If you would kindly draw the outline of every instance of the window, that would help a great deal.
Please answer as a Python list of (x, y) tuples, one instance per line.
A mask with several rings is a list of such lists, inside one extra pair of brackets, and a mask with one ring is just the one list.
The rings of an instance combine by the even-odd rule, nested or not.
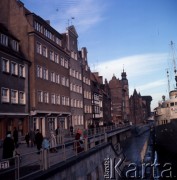
[(41, 66), (37, 66), (37, 77), (42, 78), (42, 67)]
[(60, 104), (60, 95), (56, 95), (56, 104)]
[(16, 90), (11, 90), (11, 103), (17, 104), (18, 102), (18, 91)]
[(1, 91), (1, 101), (4, 102), (9, 102), (9, 89), (7, 88), (2, 88)]
[(71, 82), (70, 84), (70, 90), (72, 91), (73, 90), (73, 86)]
[(26, 103), (25, 100), (25, 93), (23, 92), (19, 92), (19, 103), (21, 104), (25, 104)]
[(79, 107), (79, 100), (77, 100), (76, 103), (76, 107)]
[(75, 70), (73, 68), (72, 72), (72, 76), (75, 77)]
[(169, 104), (171, 105), (169, 106), (174, 106), (174, 102), (173, 102)]
[(78, 71), (76, 71), (75, 75), (76, 73), (76, 78), (78, 79), (79, 78), (78, 73)]
[(47, 57), (47, 47), (43, 46), (43, 53), (42, 51), (43, 55), (43, 56)]
[(82, 76), (80, 72), (79, 75), (79, 79), (82, 80)]
[(49, 96), (48, 92), (44, 92), (44, 103), (49, 103)]
[(18, 75), (18, 68), (17, 63), (13, 62), (11, 62), (11, 74)]
[(21, 77), (25, 77), (25, 69), (24, 65), (19, 65), (19, 76)]
[(50, 60), (54, 61), (54, 52), (51, 50), (50, 49), (49, 56)]
[(73, 84), (73, 89), (74, 93), (76, 90), (76, 86), (77, 85)]
[(43, 74), (43, 78), (46, 80), (48, 80), (48, 70), (45, 68), (44, 67)]
[(42, 91), (38, 91), (38, 102), (43, 102), (43, 92)]
[(62, 76), (61, 79), (62, 83), (61, 81), (62, 85), (66, 86), (65, 85), (65, 77)]
[(73, 102), (73, 107), (76, 107), (76, 99), (74, 99)]
[(34, 24), (34, 28), (38, 31), (42, 33), (42, 25), (39, 23), (35, 21)]
[(5, 72), (9, 72), (9, 60), (2, 58), (2, 71)]
[(56, 83), (58, 83), (59, 85), (60, 81), (60, 75), (57, 74), (56, 77)]
[(79, 86), (79, 91), (82, 95), (82, 88), (83, 87)]
[(37, 48), (37, 53), (42, 54), (42, 47), (41, 43), (37, 42), (37, 46), (36, 44)]
[(88, 66), (86, 64), (85, 69), (87, 72), (88, 70)]
[(55, 94), (51, 94), (51, 103), (54, 104), (55, 104)]
[(69, 97), (66, 97), (65, 100), (66, 106), (69, 106)]
[(74, 53), (75, 52), (71, 51), (71, 56), (74, 60)]
[(56, 39), (56, 43), (61, 46), (61, 41), (57, 36)]
[(77, 84), (76, 87), (76, 92), (79, 92), (78, 88), (79, 89), (78, 85)]
[(14, 40), (12, 40), (12, 49), (16, 51), (19, 51), (19, 42), (18, 42)]
[(53, 72), (51, 72), (51, 81), (54, 82), (55, 82), (55, 73)]
[(3, 34), (1, 34), (0, 39), (0, 43), (5, 46), (8, 46), (8, 36), (7, 36)]
[(68, 68), (68, 60), (65, 60), (65, 68), (69, 69)]
[(75, 55), (74, 59), (77, 60), (77, 53), (75, 53)]
[(59, 56), (56, 52), (54, 56), (54, 61), (57, 63), (59, 63)]
[(64, 58), (62, 57), (60, 58), (61, 62), (61, 66), (64, 66)]
[(66, 78), (66, 86), (69, 87), (69, 80), (70, 79)]
[(62, 96), (62, 105), (65, 105), (65, 98), (66, 97)]
[(71, 99), (71, 107), (73, 107), (73, 99)]

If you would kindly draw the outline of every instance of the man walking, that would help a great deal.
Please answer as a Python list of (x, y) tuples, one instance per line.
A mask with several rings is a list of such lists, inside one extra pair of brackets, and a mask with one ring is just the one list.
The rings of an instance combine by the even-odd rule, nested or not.
[(18, 146), (18, 132), (15, 126), (14, 128), (13, 135), (15, 147), (17, 148)]
[(42, 133), (39, 132), (39, 129), (36, 130), (37, 132), (35, 136), (35, 141), (37, 146), (38, 154), (40, 154), (40, 150), (42, 146), (42, 144), (43, 138)]

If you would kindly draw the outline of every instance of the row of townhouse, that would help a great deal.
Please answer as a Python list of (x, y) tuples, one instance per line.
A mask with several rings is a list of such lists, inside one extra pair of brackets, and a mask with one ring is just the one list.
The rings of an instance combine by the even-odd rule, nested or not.
[[(78, 50), (78, 35), (74, 26), (69, 26), (64, 33), (60, 33), (51, 26), (49, 21), (45, 20), (28, 10), (21, 1), (13, 0), (2, 0), (0, 3), (0, 87), (1, 94), (0, 99), (0, 138), (4, 138), (7, 131), (12, 131), (15, 126), (23, 136), (29, 129), (40, 129), (43, 135), (47, 136), (50, 131), (55, 129), (59, 126), (67, 130), (71, 125), (75, 128), (87, 128), (89, 124), (96, 124), (94, 120), (100, 120), (99, 124), (103, 124), (102, 92), (92, 91), (91, 74), (87, 58), (87, 49), (84, 47)], [(104, 121), (110, 121), (110, 118)]]
[(23, 136), (30, 129), (39, 129), (44, 136), (48, 136), (51, 130), (55, 130), (59, 126), (67, 130), (72, 125), (75, 129), (82, 128), (88, 128), (90, 124), (101, 125), (113, 123), (119, 123), (130, 120), (130, 109), (128, 81), (124, 70), (120, 80), (113, 75), (112, 80), (103, 82), (103, 78), (98, 72), (92, 73), (89, 68), (87, 56), (87, 48), (85, 47), (78, 49), (78, 35), (74, 26), (68, 26), (65, 33), (60, 33), (51, 26), (49, 21), (47, 21), (26, 9), (23, 3), (18, 0), (1, 0), (0, 3), (0, 87), (1, 94), (0, 99), (0, 139), (4, 138), (7, 131), (12, 131), (15, 126)]

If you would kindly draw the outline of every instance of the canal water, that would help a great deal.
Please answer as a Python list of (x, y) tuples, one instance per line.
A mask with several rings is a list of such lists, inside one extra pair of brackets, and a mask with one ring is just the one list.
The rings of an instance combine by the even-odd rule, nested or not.
[(177, 154), (174, 154), (163, 149), (164, 148), (156, 147), (157, 154), (158, 170), (158, 175), (157, 179), (161, 180), (166, 179), (171, 179), (169, 180), (173, 179), (177, 180)]
[[(122, 149), (125, 156), (126, 157), (125, 166), (122, 173), (122, 179), (150, 179), (151, 174), (149, 172), (149, 174), (147, 173), (145, 178), (143, 171), (144, 169), (144, 157), (146, 157), (147, 153), (148, 148), (149, 150), (149, 139), (151, 134), (149, 130), (147, 130), (147, 127), (144, 127), (144, 129), (143, 133), (137, 135), (137, 133), (132, 133), (132, 137), (129, 138), (121, 144)], [(151, 160), (152, 160), (151, 155), (152, 157), (152, 152), (151, 152), (148, 158)]]

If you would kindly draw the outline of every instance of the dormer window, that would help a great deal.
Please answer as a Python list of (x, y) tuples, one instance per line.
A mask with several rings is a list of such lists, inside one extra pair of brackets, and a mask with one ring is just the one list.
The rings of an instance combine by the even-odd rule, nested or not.
[(5, 46), (8, 46), (8, 36), (4, 35), (6, 34), (1, 34), (0, 39), (0, 43)]
[(56, 43), (61, 46), (61, 41), (57, 36), (56, 39)]
[(13, 40), (12, 41), (12, 46), (13, 50), (18, 51), (19, 51), (19, 43), (17, 41)]
[(38, 31), (42, 33), (42, 25), (39, 23), (35, 21), (34, 24), (34, 28)]

